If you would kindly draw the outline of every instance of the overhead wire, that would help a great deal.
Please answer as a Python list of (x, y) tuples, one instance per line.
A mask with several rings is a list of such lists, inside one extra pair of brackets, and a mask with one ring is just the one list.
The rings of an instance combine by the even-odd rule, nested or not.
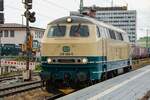
[[(41, 0), (43, 3), (43, 1), (47, 4), (49, 4), (58, 8), (62, 9), (66, 11), (71, 11), (71, 9), (66, 8), (55, 3), (49, 0)], [(5, 4), (7, 7), (20, 11), (20, 12), (23, 11), (22, 9), (14, 7), (15, 6), (11, 6), (7, 4)], [(51, 17), (49, 16), (48, 16), (42, 13), (36, 12), (37, 14), (48, 19)], [(37, 3), (36, 1), (35, 3)], [(40, 7), (42, 7), (41, 5)]]
[[(23, 9), (18, 8), (8, 5), (7, 4), (7, 8), (10, 8), (16, 10), (20, 12), (23, 12)], [(50, 18), (50, 17), (45, 15), (38, 12), (36, 12), (37, 14), (46, 18)]]
[[(17, 11), (18, 11), (22, 12), (26, 10), (24, 9), (17, 8), (13, 6), (10, 6), (13, 4), (11, 3), (15, 3), (11, 1), (8, 3), (11, 4), (11, 5), (5, 4), (3, 5), (8, 7), (6, 8), (11, 8)], [(47, 16), (41, 13), (37, 12), (35, 13), (37, 14), (48, 19), (51, 17), (49, 16)]]
[(62, 9), (67, 11), (71, 11), (71, 9), (66, 8), (55, 3), (49, 0), (41, 0), (48, 3), (53, 6), (55, 6)]
[[(51, 6), (49, 6), (50, 5), (50, 3), (45, 2), (43, 3), (43, 0), (41, 0), (42, 1), (42, 3), (41, 2), (39, 3), (40, 2), (34, 1), (34, 4), (36, 4), (36, 5), (40, 5), (40, 7), (41, 9), (37, 10), (37, 11), (40, 11), (40, 12), (46, 12), (46, 14), (48, 14), (47, 11), (46, 11), (48, 7), (51, 7)], [(62, 12), (62, 10), (59, 10), (59, 11), (55, 11), (56, 13), (60, 14), (61, 11), (63, 14), (64, 12)], [(54, 11), (52, 8), (51, 11)], [(55, 16), (55, 15), (51, 15), (51, 16)], [(55, 7), (59, 8), (56, 6)], [(36, 6), (34, 6), (35, 8)], [(44, 10), (43, 8), (45, 8)], [(42, 11), (40, 11), (42, 9)], [(66, 9), (65, 11), (67, 11)], [(54, 6), (54, 5), (53, 5)], [(42, 8), (41, 7), (42, 7)], [(58, 9), (57, 9), (58, 10)], [(44, 15), (44, 14), (43, 14)]]

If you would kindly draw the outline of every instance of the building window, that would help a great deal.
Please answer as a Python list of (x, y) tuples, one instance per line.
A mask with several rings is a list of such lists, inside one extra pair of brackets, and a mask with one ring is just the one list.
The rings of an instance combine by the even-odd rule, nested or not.
[(35, 38), (38, 38), (38, 32), (35, 32)]
[(135, 22), (135, 20), (131, 20), (130, 22)]
[(130, 28), (130, 30), (135, 30), (135, 28)]
[(0, 37), (3, 37), (3, 32), (4, 31), (0, 30)]
[(41, 38), (41, 33), (39, 31), (39, 36), (37, 37)]
[(41, 32), (41, 34), (40, 38), (44, 37), (43, 36), (43, 32)]
[(8, 37), (8, 30), (4, 30), (4, 37)]
[(11, 30), (10, 33), (10, 37), (14, 37), (15, 36), (14, 31), (15, 30)]

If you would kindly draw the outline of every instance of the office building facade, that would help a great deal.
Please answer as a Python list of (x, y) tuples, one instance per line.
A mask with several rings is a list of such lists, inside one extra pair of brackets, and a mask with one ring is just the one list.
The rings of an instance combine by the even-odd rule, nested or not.
[[(96, 7), (95, 5), (94, 9), (96, 10), (96, 17), (99, 21), (103, 21), (109, 24), (113, 24), (112, 25), (120, 28), (124, 30), (128, 33), (129, 39), (132, 44), (136, 43), (137, 36), (136, 33), (136, 22), (137, 24), (136, 18), (136, 14), (137, 16), (136, 10), (128, 10), (127, 6), (119, 7)], [(88, 11), (92, 8), (90, 7), (84, 7), (84, 11)]]

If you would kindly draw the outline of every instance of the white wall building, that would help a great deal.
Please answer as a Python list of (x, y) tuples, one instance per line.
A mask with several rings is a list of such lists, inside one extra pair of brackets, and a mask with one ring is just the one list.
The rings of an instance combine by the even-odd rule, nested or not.
[[(14, 44), (18, 45), (20, 44), (24, 44), (26, 40), (26, 29), (25, 25), (18, 24), (14, 23), (6, 23), (4, 24), (0, 24), (0, 36), (1, 44)], [(45, 29), (34, 27), (30, 27), (31, 34), (33, 35), (33, 40), (39, 40), (37, 41), (41, 42), (41, 38), (43, 37)]]
[[(103, 21), (107, 23), (111, 24), (124, 30), (127, 32), (131, 43), (135, 43), (137, 38), (136, 31), (136, 10), (128, 10), (127, 6), (119, 7), (99, 7), (95, 6), (94, 8), (96, 11), (96, 17), (99, 21)], [(84, 11), (90, 11), (88, 10), (92, 8), (90, 7), (84, 7)]]

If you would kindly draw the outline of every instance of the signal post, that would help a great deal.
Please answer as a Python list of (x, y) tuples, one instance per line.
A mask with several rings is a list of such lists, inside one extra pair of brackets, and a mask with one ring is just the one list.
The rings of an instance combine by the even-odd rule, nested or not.
[(35, 16), (35, 12), (32, 12), (31, 14), (30, 10), (32, 9), (32, 0), (24, 0), (23, 3), (25, 6), (26, 12), (25, 10), (24, 15), (26, 18), (26, 45), (25, 43), (26, 47), (26, 53), (27, 57), (26, 64), (26, 69), (23, 73), (23, 79), (26, 80), (31, 80), (31, 70), (29, 69), (29, 65), (30, 59), (32, 55), (32, 46), (33, 38), (30, 32), (30, 29), (29, 22), (34, 23), (36, 19)]

